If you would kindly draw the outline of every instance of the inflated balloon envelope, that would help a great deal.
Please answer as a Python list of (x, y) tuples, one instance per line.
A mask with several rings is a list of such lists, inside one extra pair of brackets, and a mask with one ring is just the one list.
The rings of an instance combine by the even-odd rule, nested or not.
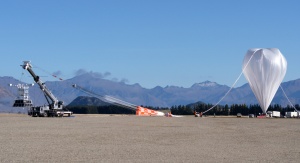
[(248, 81), (250, 86), (264, 113), (266, 113), (267, 110), (279, 87), (286, 73), (287, 67), (287, 62), (285, 58), (277, 48), (256, 48), (252, 49), (249, 49), (246, 54), (244, 58), (243, 65), (243, 72), (245, 77)]

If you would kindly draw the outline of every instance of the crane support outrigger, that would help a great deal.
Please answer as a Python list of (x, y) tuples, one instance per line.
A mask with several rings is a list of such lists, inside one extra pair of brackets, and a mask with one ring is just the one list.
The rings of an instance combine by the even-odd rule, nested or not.
[(65, 110), (64, 107), (63, 101), (59, 101), (51, 92), (46, 86), (40, 79), (40, 77), (35, 74), (32, 69), (32, 64), (31, 66), (30, 61), (23, 61), (23, 65), (20, 66), (24, 67), (22, 68), (28, 71), (33, 78), (36, 83), (37, 83), (44, 94), (46, 99), (49, 105), (31, 107), (28, 111), (28, 115), (35, 117), (37, 116), (44, 117), (49, 117), (49, 116), (53, 117), (53, 116), (57, 117), (61, 117), (65, 115), (67, 116), (71, 116), (73, 113), (70, 111)]

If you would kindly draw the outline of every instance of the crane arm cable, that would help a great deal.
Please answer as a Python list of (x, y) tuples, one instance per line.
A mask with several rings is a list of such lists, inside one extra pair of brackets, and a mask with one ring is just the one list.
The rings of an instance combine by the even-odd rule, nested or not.
[(111, 96), (105, 95), (100, 95), (86, 89), (82, 87), (75, 84), (73, 84), (73, 87), (84, 92), (85, 93), (89, 95), (97, 98), (101, 100), (110, 104), (116, 105), (118, 106), (125, 107), (129, 109), (136, 110), (137, 105), (132, 104), (119, 99), (115, 98)]
[(292, 107), (298, 112), (299, 112), (291, 102), (290, 100), (283, 89), (281, 85), (280, 86), (280, 87), (284, 95)]
[(204, 114), (209, 111), (216, 107), (218, 104), (219, 106), (219, 104), (230, 92), (234, 87), (239, 79), (240, 79), (245, 70), (250, 62), (252, 58), (257, 50), (251, 55), (251, 56), (246, 65), (243, 69), (242, 71), (234, 83), (231, 87), (226, 93), (214, 106), (203, 112), (203, 114)]

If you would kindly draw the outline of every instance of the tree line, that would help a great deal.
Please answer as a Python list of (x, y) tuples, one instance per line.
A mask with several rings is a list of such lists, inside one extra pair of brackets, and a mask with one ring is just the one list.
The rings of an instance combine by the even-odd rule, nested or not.
[[(106, 106), (68, 106), (67, 109), (68, 110), (72, 111), (75, 114), (136, 114), (136, 111), (131, 109), (119, 106), (113, 105), (108, 105)], [(145, 106), (141, 106), (154, 110), (169, 110), (169, 108), (165, 107), (159, 107)]]
[[(247, 115), (251, 114), (258, 115), (263, 112), (259, 104), (252, 105), (240, 104), (234, 104), (230, 105), (230, 106), (226, 104), (227, 105), (218, 105), (206, 113), (206, 115), (238, 115), (236, 114), (240, 113), (243, 115)], [(172, 106), (171, 109), (172, 114), (185, 115), (190, 115), (194, 114), (194, 111), (199, 112), (204, 112), (209, 109), (213, 107), (213, 105), (212, 104), (198, 103), (196, 104), (190, 105), (186, 105)], [(282, 114), (280, 115), (285, 115), (285, 112), (290, 112), (296, 110), (294, 108), (290, 106), (282, 107), (281, 105), (275, 104), (269, 106), (268, 111), (278, 111)], [(300, 110), (299, 104), (298, 104), (294, 107), (298, 110)]]
[(109, 105), (107, 106), (75, 106), (67, 107), (67, 109), (71, 111), (75, 114), (135, 114), (135, 111), (130, 109), (118, 106), (113, 105)]
[[(226, 104), (227, 105), (218, 105), (214, 108), (204, 114), (207, 115), (238, 115), (236, 114), (240, 113), (243, 115), (247, 115), (251, 114), (258, 115), (263, 112), (262, 111), (262, 110), (258, 104), (253, 105), (239, 104), (234, 104), (230, 105), (230, 106)], [(135, 110), (113, 105), (110, 105), (106, 106), (73, 106), (66, 108), (76, 114), (135, 114)], [(195, 111), (196, 112), (200, 113), (205, 111), (209, 109), (214, 106), (212, 104), (198, 103), (194, 104), (173, 106), (169, 108), (167, 107), (159, 107), (143, 106), (145, 107), (154, 110), (165, 110), (166, 112), (170, 112), (175, 115), (193, 115)], [(275, 104), (269, 106), (268, 111), (280, 111), (281, 115), (285, 115), (285, 111), (286, 112), (294, 111), (294, 108), (290, 106), (282, 107), (281, 105)], [(298, 103), (295, 107), (298, 110), (300, 110), (300, 107)]]

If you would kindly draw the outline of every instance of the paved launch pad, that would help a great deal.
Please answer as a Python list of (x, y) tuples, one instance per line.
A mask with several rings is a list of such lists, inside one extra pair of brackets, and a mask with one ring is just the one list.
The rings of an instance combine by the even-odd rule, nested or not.
[(300, 119), (274, 119), (240, 118), (214, 118), (212, 117), (198, 118), (191, 116), (179, 118), (155, 117), (120, 116), (100, 115), (75, 115), (75, 117), (57, 118), (34, 118), (26, 115), (10, 114), (0, 114), (0, 162), (299, 162), (300, 158)]

